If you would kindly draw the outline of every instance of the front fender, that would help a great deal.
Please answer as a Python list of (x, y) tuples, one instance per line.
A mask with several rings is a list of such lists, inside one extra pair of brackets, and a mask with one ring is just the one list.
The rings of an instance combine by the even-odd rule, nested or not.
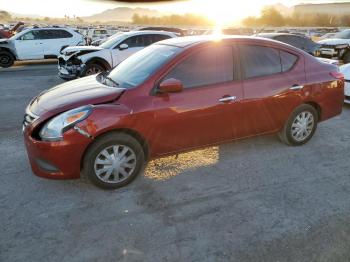
[(86, 132), (92, 137), (94, 138), (102, 134), (116, 129), (129, 128), (133, 126), (133, 113), (131, 109), (124, 105), (120, 104), (109, 104), (95, 105), (93, 111), (89, 117), (75, 126)]

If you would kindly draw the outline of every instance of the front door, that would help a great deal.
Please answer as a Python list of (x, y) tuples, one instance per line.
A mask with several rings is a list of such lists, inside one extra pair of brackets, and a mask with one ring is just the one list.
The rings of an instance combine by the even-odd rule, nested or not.
[(14, 39), (17, 55), (19, 60), (42, 59), (44, 58), (43, 49), (43, 44), (41, 38), (40, 40), (39, 30), (33, 30), (27, 33), (26, 33), (15, 40)]
[(240, 122), (242, 121), (241, 106), (240, 104), (243, 96), (241, 81), (235, 80), (233, 46), (216, 45), (195, 51), (181, 61), (162, 78), (164, 80), (172, 78), (180, 80), (184, 87), (183, 91), (178, 93), (156, 94), (153, 100), (154, 112), (154, 124), (153, 141), (156, 141), (153, 147), (154, 152), (170, 153), (185, 149), (204, 146), (230, 140), (241, 136)]
[[(145, 47), (143, 36), (144, 35), (140, 35), (136, 36), (132, 36), (126, 39), (116, 46), (111, 52), (113, 63), (112, 67), (116, 66), (130, 56), (135, 53), (141, 50)], [(126, 43), (127, 47), (128, 48), (122, 48)]]

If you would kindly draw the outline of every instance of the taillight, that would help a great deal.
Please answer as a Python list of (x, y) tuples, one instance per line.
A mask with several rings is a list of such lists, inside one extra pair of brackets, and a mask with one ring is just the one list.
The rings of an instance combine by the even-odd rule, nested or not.
[(340, 72), (334, 71), (333, 71), (329, 73), (331, 74), (330, 75), (335, 78), (338, 79), (344, 79), (344, 74)]

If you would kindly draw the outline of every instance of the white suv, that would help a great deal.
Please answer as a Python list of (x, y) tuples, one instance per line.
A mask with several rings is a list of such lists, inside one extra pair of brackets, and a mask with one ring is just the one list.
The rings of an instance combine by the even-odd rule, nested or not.
[(61, 49), (70, 45), (74, 45), (85, 44), (84, 36), (76, 32), (72, 29), (64, 28), (29, 28), (31, 29), (26, 29), (8, 39), (0, 40), (0, 67), (8, 67), (12, 66), (15, 60), (21, 61), (22, 60), (33, 60), (40, 59), (57, 58)]
[(130, 31), (132, 32), (119, 33), (112, 36), (105, 42), (99, 46), (76, 46), (68, 47), (62, 50), (58, 63), (59, 75), (63, 79), (68, 80), (95, 74), (110, 70), (134, 53), (156, 42), (170, 38), (177, 37), (176, 33), (161, 31)]

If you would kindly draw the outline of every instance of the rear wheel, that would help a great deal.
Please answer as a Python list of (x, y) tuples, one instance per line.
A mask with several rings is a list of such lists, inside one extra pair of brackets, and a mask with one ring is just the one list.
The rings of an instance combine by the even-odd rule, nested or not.
[(81, 76), (83, 77), (86, 76), (94, 75), (105, 71), (105, 69), (101, 66), (100, 65), (95, 63), (90, 63), (92, 64), (88, 64), (85, 69)]
[(114, 189), (125, 186), (135, 179), (137, 176), (143, 169), (145, 162), (145, 157), (143, 149), (140, 143), (133, 137), (127, 134), (121, 133), (111, 133), (96, 140), (88, 150), (83, 161), (83, 175), (89, 178), (90, 181), (97, 186), (106, 189)]
[(279, 134), (280, 139), (286, 144), (295, 146), (302, 145), (308, 142), (312, 137), (317, 127), (318, 119), (318, 114), (315, 108), (308, 104), (304, 104), (296, 108), (290, 116), (282, 129)]
[(6, 51), (0, 51), (0, 67), (7, 68), (7, 67), (11, 67), (14, 63), (15, 60), (14, 57), (10, 52)]

